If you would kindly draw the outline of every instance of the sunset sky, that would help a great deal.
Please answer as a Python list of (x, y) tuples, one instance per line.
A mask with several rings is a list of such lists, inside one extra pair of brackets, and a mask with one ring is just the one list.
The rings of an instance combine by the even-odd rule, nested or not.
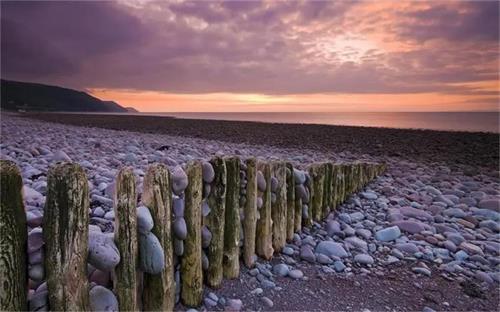
[(117, 2), (1, 2), (1, 77), (7, 79), (52, 84), (86, 91), (102, 99), (115, 101), (124, 106), (131, 106), (143, 112), (209, 111), (497, 111), (499, 99), (499, 2), (432, 1), (428, 2), (374, 1), (367, 2), (351, 1), (266, 1), (262, 2), (140, 1), (130, 0)]

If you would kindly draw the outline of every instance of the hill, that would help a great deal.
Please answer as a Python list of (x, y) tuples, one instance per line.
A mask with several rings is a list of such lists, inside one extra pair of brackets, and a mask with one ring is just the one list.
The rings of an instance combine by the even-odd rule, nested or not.
[(112, 101), (103, 101), (84, 92), (55, 86), (32, 83), (5, 80), (1, 79), (1, 108), (4, 110), (17, 110), (22, 109), (28, 111), (55, 111), (78, 112), (127, 112), (127, 109)]

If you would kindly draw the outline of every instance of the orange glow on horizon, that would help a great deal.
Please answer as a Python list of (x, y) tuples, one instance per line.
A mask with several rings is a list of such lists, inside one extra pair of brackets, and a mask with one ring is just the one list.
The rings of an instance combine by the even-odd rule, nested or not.
[[(219, 93), (185, 94), (138, 90), (116, 89), (90, 89), (89, 92), (94, 96), (101, 99), (115, 101), (124, 107), (132, 107), (141, 112), (301, 112), (305, 111), (310, 112), (420, 112), (443, 111), (499, 111), (498, 96), (431, 93), (391, 94), (347, 94), (343, 93), (331, 94), (298, 94), (274, 95), (239, 93)], [(476, 90), (485, 91), (498, 90), (498, 82), (487, 82), (468, 84)]]

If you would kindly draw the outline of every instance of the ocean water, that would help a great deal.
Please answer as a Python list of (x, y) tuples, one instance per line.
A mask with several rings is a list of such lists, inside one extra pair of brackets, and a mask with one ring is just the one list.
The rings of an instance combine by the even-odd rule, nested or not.
[(367, 113), (341, 112), (276, 112), (274, 113), (139, 113), (142, 115), (170, 116), (180, 118), (250, 121), (277, 123), (312, 124), (339, 125), (395, 128), (422, 129), (477, 132), (487, 132), (500, 133), (499, 122), (500, 112), (392, 112), (388, 113), (382, 112)]

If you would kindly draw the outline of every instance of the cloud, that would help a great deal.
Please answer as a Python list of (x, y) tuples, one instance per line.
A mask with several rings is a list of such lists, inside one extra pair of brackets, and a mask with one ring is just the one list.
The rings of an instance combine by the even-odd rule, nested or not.
[(218, 92), (274, 94), (355, 93), (365, 94), (374, 93), (394, 94), (431, 92), (490, 95), (492, 90), (477, 90), (462, 83), (498, 80), (498, 2), (416, 2), (412, 3), (329, 1), (245, 1), (211, 2), (189, 1), (178, 2), (150, 1), (146, 2), (2, 2), (2, 77), (53, 83), (79, 88), (131, 89), (193, 94)]

